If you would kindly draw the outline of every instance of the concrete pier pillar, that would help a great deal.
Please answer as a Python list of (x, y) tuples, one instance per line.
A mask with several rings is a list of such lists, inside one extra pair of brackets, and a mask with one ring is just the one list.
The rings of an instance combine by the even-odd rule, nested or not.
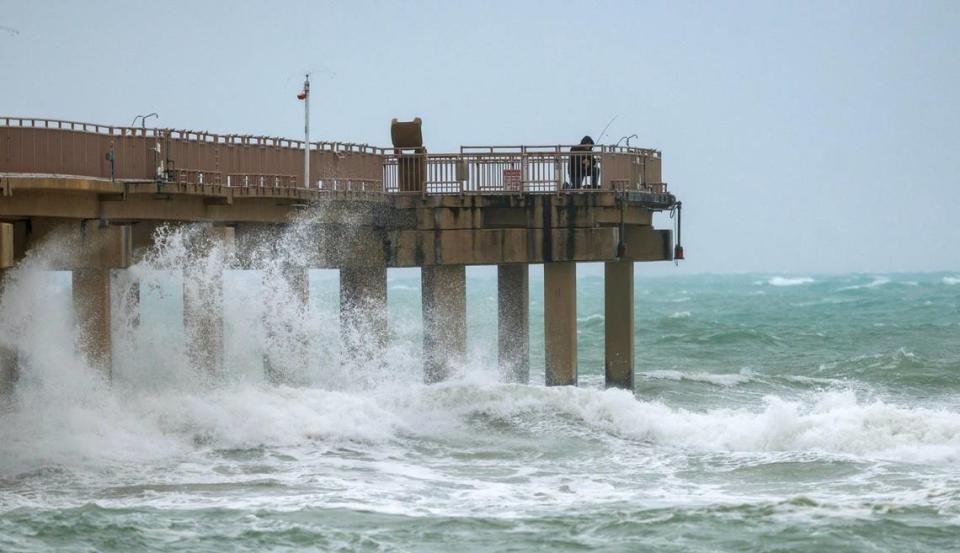
[(463, 363), (466, 350), (466, 295), (465, 266), (461, 265), (422, 266), (422, 294), (424, 375), (426, 383), (440, 382), (450, 377), (455, 367)]
[[(7, 348), (0, 346), (0, 398), (13, 392), (19, 378), (18, 365), (18, 357), (16, 349)], [(4, 272), (0, 269), (0, 273)]]
[[(3, 294), (7, 269), (14, 266), (15, 256), (15, 228), (13, 224), (7, 223), (0, 223), (0, 298)], [(17, 378), (17, 358), (16, 351), (0, 344), (0, 397), (12, 392)]]
[(634, 263), (631, 259), (605, 263), (604, 297), (605, 315), (605, 386), (634, 390)]
[(545, 382), (547, 386), (566, 385), (577, 385), (577, 330), (576, 307), (576, 262), (552, 262), (544, 264), (544, 324), (545, 346)]
[(380, 266), (346, 267), (340, 269), (340, 310), (341, 338), (344, 358), (355, 360), (362, 364), (380, 362), (383, 358), (387, 342), (387, 272), (385, 264)]
[(266, 316), (267, 343), (264, 358), (264, 373), (268, 381), (276, 384), (285, 383), (290, 384), (299, 381), (297, 377), (306, 374), (304, 369), (309, 363), (309, 338), (302, 323), (296, 319), (303, 320), (309, 308), (309, 271), (307, 267), (285, 264), (278, 274), (271, 272), (265, 273), (264, 278), (282, 278), (282, 286), (264, 281), (264, 288), (279, 297), (267, 297)]
[(529, 269), (527, 264), (507, 264), (498, 266), (498, 323), (499, 369), (506, 382), (527, 384), (529, 380)]
[(306, 309), (309, 302), (309, 268), (291, 265), (284, 268), (282, 277), (286, 282), (287, 289), (290, 291), (293, 301), (297, 304), (299, 309)]
[[(188, 355), (194, 368), (205, 372), (215, 378), (223, 377), (224, 339), (223, 302), (223, 263), (200, 263), (183, 269), (183, 315)], [(219, 247), (223, 253), (223, 259), (228, 259), (232, 254), (234, 247), (234, 227), (210, 227), (208, 239), (202, 247), (207, 248)], [(200, 252), (202, 257), (209, 255), (209, 249)]]
[(109, 379), (112, 369), (111, 283), (111, 268), (86, 268), (74, 270), (72, 274), (73, 301), (81, 338), (81, 349), (87, 357), (90, 364), (101, 369)]
[(125, 225), (109, 226), (93, 222), (81, 224), (82, 249), (78, 263), (72, 273), (72, 297), (81, 342), (80, 347), (91, 365), (100, 369), (107, 378), (111, 378), (112, 368), (112, 301), (111, 270), (127, 268), (132, 262), (131, 226)]

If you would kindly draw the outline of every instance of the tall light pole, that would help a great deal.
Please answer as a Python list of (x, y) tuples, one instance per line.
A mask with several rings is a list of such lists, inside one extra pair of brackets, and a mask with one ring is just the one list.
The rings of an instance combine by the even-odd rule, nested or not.
[(304, 127), (304, 145), (305, 149), (304, 158), (304, 187), (310, 188), (310, 149), (309, 126), (309, 94), (310, 90), (309, 73), (306, 73), (303, 90), (297, 97), (304, 101), (304, 116), (305, 120)]
[[(153, 149), (155, 161), (155, 180), (159, 183), (163, 176), (164, 168), (160, 163), (159, 156), (160, 158), (161, 150), (159, 139), (157, 138)], [(137, 115), (130, 126), (136, 125), (137, 120), (139, 119), (141, 123), (142, 135), (146, 140), (146, 119), (152, 117), (159, 119), (159, 115), (155, 112), (143, 115)]]

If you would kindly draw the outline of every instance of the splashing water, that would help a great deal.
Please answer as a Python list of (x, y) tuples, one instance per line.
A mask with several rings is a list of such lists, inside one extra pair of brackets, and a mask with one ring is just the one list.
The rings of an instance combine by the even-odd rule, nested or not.
[[(421, 385), (419, 286), (416, 277), (390, 278), (390, 338), (386, 363), (364, 363), (341, 351), (337, 281), (329, 272), (310, 272), (308, 304), (292, 275), (336, 241), (300, 224), (233, 252), (212, 240), (210, 226), (162, 227), (140, 262), (114, 277), (114, 365), (111, 383), (80, 354), (68, 274), (52, 270), (67, 265), (79, 249), (75, 236), (57, 232), (9, 273), (0, 305), (0, 345), (19, 349), (21, 372), (16, 391), (0, 406), (0, 551), (446, 550), (596, 550), (741, 551), (776, 545), (786, 550), (954, 550), (960, 527), (960, 315), (960, 292), (944, 275), (820, 276), (784, 280), (757, 295), (756, 275), (637, 280), (637, 394), (602, 389), (602, 279), (584, 277), (579, 283), (581, 389), (501, 384), (496, 364), (496, 276), (472, 271), (469, 279), (470, 359), (454, 380), (435, 386)], [(225, 354), (220, 375), (190, 349), (191, 313), (209, 314), (216, 306), (223, 276)], [(532, 382), (542, 382), (542, 300), (535, 280), (531, 300)]]

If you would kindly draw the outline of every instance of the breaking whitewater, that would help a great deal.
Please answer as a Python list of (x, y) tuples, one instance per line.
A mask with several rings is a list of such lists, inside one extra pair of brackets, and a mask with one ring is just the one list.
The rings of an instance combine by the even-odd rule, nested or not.
[[(362, 366), (340, 356), (337, 271), (311, 271), (307, 310), (276, 277), (288, 261), (263, 257), (254, 270), (239, 271), (225, 251), (195, 247), (203, 228), (167, 229), (154, 250), (129, 272), (141, 282), (139, 316), (127, 313), (122, 282), (115, 298), (114, 381), (108, 386), (77, 352), (68, 273), (50, 271), (75, 249), (70, 237), (56, 237), (32, 254), (9, 276), (0, 308), (0, 342), (18, 346), (24, 367), (16, 392), (0, 406), (0, 551), (581, 551), (957, 551), (960, 539), (960, 274), (755, 275), (648, 278), (637, 268), (637, 394), (602, 389), (603, 341), (602, 278), (582, 277), (578, 289), (580, 388), (543, 388), (542, 290), (536, 271), (531, 278), (531, 386), (502, 384), (496, 368), (496, 277), (489, 269), (468, 271), (469, 362), (458, 377), (442, 385), (422, 386), (419, 278), (409, 271), (391, 272), (389, 287), (390, 343), (386, 366)], [(193, 279), (225, 269), (225, 374), (215, 380), (191, 364), (184, 345), (182, 295), (192, 289), (180, 276), (187, 265)], [(264, 377), (265, 358), (286, 371), (283, 385), (269, 384)], [(303, 358), (299, 336), (309, 336), (307, 364)]]

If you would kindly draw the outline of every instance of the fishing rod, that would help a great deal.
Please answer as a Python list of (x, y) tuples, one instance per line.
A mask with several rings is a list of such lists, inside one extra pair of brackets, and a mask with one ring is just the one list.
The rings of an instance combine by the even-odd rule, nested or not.
[(617, 119), (619, 115), (618, 114), (613, 116), (603, 129), (598, 137), (595, 142), (597, 144), (602, 144), (602, 139), (606, 132), (613, 122)]

